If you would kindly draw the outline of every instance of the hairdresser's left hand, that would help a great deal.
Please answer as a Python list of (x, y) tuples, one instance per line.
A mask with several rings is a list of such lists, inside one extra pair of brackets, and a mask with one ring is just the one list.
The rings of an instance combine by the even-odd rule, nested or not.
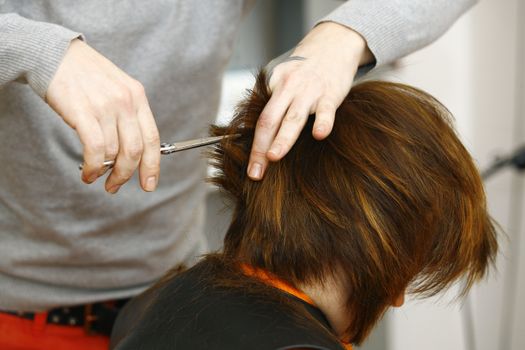
[(309, 115), (316, 114), (312, 134), (318, 140), (326, 138), (332, 130), (336, 110), (348, 93), (359, 66), (373, 61), (374, 59), (363, 37), (350, 28), (331, 22), (326, 22), (318, 25), (312, 29), (293, 51), (291, 55), (275, 66), (270, 73), (269, 86), (272, 92), (272, 96), (258, 119), (248, 167), (248, 176), (254, 180), (259, 180), (263, 177), (268, 161), (277, 161), (284, 157), (294, 144), (307, 121)]

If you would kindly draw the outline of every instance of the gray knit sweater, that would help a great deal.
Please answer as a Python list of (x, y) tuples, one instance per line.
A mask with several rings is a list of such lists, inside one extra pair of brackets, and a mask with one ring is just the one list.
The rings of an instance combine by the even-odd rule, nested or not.
[[(34, 311), (48, 308), (130, 296), (140, 292), (172, 265), (189, 261), (206, 249), (202, 231), (203, 215), (205, 161), (198, 151), (187, 151), (162, 160), (159, 188), (155, 193), (144, 193), (135, 178), (115, 196), (103, 192), (103, 180), (88, 186), (80, 182), (77, 166), (81, 161), (82, 149), (76, 135), (43, 101), (47, 87), (71, 40), (82, 34), (88, 43), (144, 85), (163, 140), (182, 140), (204, 135), (217, 109), (220, 93), (221, 77), (229, 59), (240, 21), (249, 8), (249, 1), (237, 0), (139, 0), (117, 1), (91, 0), (0, 0), (0, 172), (0, 309)], [(379, 65), (396, 59), (429, 43), (443, 33), (459, 15), (472, 5), (475, 0), (350, 0), (323, 20), (335, 21), (353, 28), (364, 36)]]

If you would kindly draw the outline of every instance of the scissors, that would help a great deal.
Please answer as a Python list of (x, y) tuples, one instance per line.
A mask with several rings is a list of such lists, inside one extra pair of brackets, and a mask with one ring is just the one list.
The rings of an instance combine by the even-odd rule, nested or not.
[[(160, 149), (160, 153), (163, 155), (167, 155), (172, 153), (200, 147), (217, 143), (225, 139), (233, 139), (241, 136), (241, 134), (230, 134), (228, 135), (207, 137), (188, 140), (179, 142), (169, 143), (162, 143)], [(108, 169), (113, 167), (115, 163), (115, 160), (107, 160), (102, 164)], [(83, 170), (83, 164), (80, 164), (78, 169)]]

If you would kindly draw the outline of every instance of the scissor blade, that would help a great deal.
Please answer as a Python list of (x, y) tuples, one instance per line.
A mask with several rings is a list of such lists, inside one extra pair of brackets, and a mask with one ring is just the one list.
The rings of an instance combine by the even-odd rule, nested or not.
[(167, 154), (204, 146), (220, 142), (221, 140), (229, 138), (235, 138), (241, 136), (240, 134), (231, 134), (233, 135), (228, 135), (208, 137), (179, 142), (177, 142), (170, 144), (163, 144), (161, 147), (161, 154)]

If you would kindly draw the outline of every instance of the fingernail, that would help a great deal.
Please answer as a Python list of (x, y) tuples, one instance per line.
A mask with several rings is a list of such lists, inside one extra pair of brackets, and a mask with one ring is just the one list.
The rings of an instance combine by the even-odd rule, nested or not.
[(255, 179), (261, 179), (262, 167), (259, 163), (252, 163), (249, 169), (248, 175), (252, 178)]
[(88, 182), (91, 183), (95, 181), (98, 177), (98, 174), (94, 174), (96, 173), (92, 174), (88, 179)]
[(145, 186), (145, 190), (151, 192), (155, 190), (157, 184), (157, 180), (156, 176), (151, 176), (147, 178)]
[(108, 189), (108, 192), (114, 194), (120, 189), (121, 185), (116, 185), (112, 186), (112, 187)]
[(324, 133), (325, 129), (323, 126), (318, 126), (320, 127), (316, 127), (314, 131), (316, 133), (314, 134), (321, 135)]
[(281, 145), (274, 145), (274, 147), (273, 145), (269, 151), (269, 153), (271, 153), (275, 156), (279, 156), (281, 152), (282, 148)]

